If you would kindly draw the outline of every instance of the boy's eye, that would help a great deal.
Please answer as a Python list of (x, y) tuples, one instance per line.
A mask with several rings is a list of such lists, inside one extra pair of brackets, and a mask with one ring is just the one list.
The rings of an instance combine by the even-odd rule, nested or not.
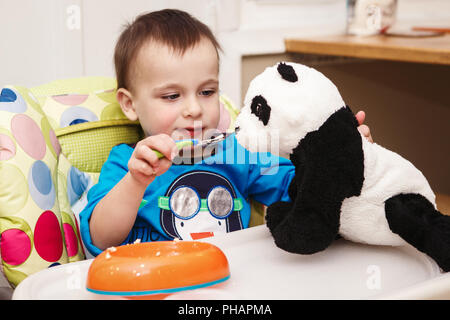
[(200, 95), (205, 96), (210, 96), (214, 94), (215, 92), (216, 91), (211, 89), (209, 90), (204, 90), (200, 92)]
[(162, 99), (169, 100), (174, 100), (178, 98), (179, 98), (180, 95), (178, 94), (172, 94), (168, 95), (162, 96)]

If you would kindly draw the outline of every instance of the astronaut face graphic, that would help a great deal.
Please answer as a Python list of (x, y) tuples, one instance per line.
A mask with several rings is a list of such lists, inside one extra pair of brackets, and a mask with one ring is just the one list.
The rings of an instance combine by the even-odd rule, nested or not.
[(237, 198), (234, 190), (230, 182), (225, 178), (217, 173), (205, 171), (192, 171), (181, 176), (170, 186), (165, 196), (158, 197), (158, 205), (161, 209), (161, 220), (163, 228), (169, 235), (185, 240), (194, 240), (242, 229), (242, 224), (240, 216), (240, 211), (243, 205), (242, 199)]

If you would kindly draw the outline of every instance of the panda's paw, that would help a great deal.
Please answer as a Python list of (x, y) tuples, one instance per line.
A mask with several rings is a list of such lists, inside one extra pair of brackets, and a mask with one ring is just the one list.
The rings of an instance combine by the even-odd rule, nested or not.
[(386, 218), (388, 222), (390, 230), (397, 234), (410, 244), (434, 259), (441, 269), (445, 272), (450, 272), (450, 216), (444, 215), (435, 209), (433, 205), (423, 196), (419, 194), (399, 194), (388, 199), (385, 203)]
[(303, 221), (297, 217), (289, 215), (275, 227), (271, 231), (273, 237), (276, 245), (280, 248), (291, 253), (304, 254), (313, 254), (324, 250), (333, 242), (338, 233), (328, 229), (323, 225), (318, 225), (312, 226), (305, 220)]
[(280, 223), (288, 214), (292, 209), (292, 203), (290, 202), (285, 202), (279, 201), (281, 202), (276, 202), (269, 206), (268, 207), (266, 213), (266, 222), (267, 226), (271, 231), (277, 227)]

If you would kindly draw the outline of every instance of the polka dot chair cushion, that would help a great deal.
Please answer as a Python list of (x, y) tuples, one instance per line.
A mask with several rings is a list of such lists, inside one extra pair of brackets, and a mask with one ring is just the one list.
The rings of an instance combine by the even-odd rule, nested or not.
[(27, 88), (17, 87), (4, 87), (0, 92), (0, 241), (1, 263), (4, 274), (13, 287), (27, 276), (41, 269), (60, 264), (83, 259), (84, 255), (80, 240), (79, 229), (75, 218), (70, 210), (62, 211), (59, 203), (57, 185), (57, 167), (61, 149), (56, 135), (38, 102)]

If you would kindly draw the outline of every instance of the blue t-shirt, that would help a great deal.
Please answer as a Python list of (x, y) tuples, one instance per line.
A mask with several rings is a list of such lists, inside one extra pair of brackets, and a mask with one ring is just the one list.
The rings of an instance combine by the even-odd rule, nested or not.
[[(252, 153), (239, 145), (234, 134), (216, 146), (214, 155), (194, 164), (174, 164), (163, 174), (155, 178), (144, 193), (145, 204), (139, 209), (135, 223), (127, 238), (123, 244), (132, 243), (138, 239), (143, 242), (150, 241), (169, 240), (175, 238), (189, 240), (247, 228), (250, 220), (250, 212), (249, 197), (268, 206), (277, 201), (291, 201), (287, 191), (295, 172), (294, 166), (289, 160), (269, 153)], [(126, 144), (122, 144), (113, 148), (101, 171), (98, 183), (88, 191), (88, 204), (80, 214), (81, 234), (86, 247), (94, 256), (102, 251), (92, 244), (89, 227), (89, 221), (93, 210), (97, 204), (128, 172), (128, 162), (134, 149)]]

